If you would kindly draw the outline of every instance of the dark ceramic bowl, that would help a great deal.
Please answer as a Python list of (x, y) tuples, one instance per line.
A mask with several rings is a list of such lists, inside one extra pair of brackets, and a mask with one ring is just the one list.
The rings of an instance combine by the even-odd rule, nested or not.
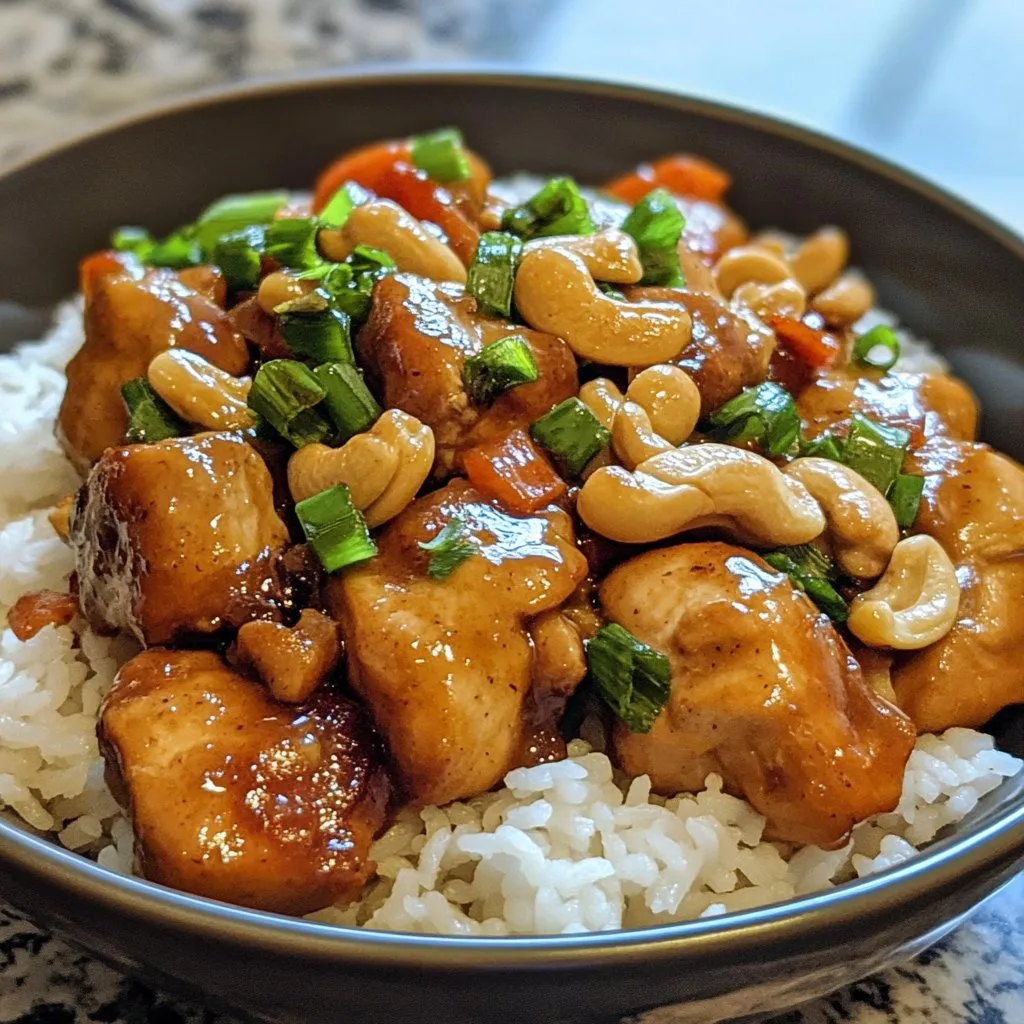
[[(308, 187), (317, 170), (341, 150), (370, 139), (457, 123), (499, 170), (566, 171), (595, 182), (656, 154), (680, 148), (706, 154), (735, 173), (734, 203), (751, 223), (807, 231), (829, 221), (850, 229), (854, 258), (878, 287), (881, 302), (941, 349), (982, 396), (986, 438), (1020, 458), (1024, 453), (1024, 244), (967, 206), (910, 175), (833, 141), (759, 116), (667, 94), (605, 84), (503, 75), (413, 73), (306, 79), (210, 94), (124, 123), (45, 155), (0, 177), (0, 300), (39, 311), (74, 290), (76, 259), (104, 242), (112, 225), (139, 222), (159, 231), (191, 219), (199, 205), (225, 192), (276, 186)], [(650, 930), (568, 937), (476, 940), (365, 933), (241, 910), (111, 874), (6, 821), (0, 822), (0, 893), (33, 916), (115, 964), (162, 984), (259, 1016), (292, 1021), (607, 1022), (663, 1004), (681, 1004), (670, 1020), (694, 1024), (778, 1010), (827, 992), (922, 950), (1015, 874), (1024, 859), (1024, 782), (1016, 780), (990, 795), (955, 832), (912, 861), (878, 876), (766, 909)], [(1003, 748), (1024, 755), (1024, 713), (1006, 713), (992, 726)], [(32, 324), (4, 304), (1, 328), (10, 342)]]

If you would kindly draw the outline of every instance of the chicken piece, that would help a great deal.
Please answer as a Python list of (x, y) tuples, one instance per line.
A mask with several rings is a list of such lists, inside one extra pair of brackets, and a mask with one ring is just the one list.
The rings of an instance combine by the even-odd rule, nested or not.
[(260, 456), (236, 433), (208, 433), (151, 444), (108, 449), (93, 468), (78, 494), (69, 524), (82, 612), (97, 628), (128, 631), (146, 645), (166, 643), (183, 636), (213, 633), (223, 627), (274, 614), (283, 596), (276, 565), (276, 551), (288, 541), (288, 532), (274, 509), (271, 478)]
[(242, 666), (251, 668), (265, 683), (275, 699), (288, 703), (301, 703), (307, 700), (335, 669), (341, 657), (341, 646), (336, 622), (314, 609), (305, 608), (295, 626), (289, 628), (280, 622), (254, 621), (243, 624), (238, 632), (233, 658)]
[[(585, 559), (574, 545), (570, 517), (556, 508), (525, 517), (514, 517), (482, 497), (464, 481), (455, 479), (442, 489), (417, 501), (391, 523), (378, 539), (379, 557), (331, 579), (326, 594), (329, 610), (343, 625), (350, 685), (365, 702), (388, 745), (407, 797), (416, 804), (441, 804), (489, 790), (536, 745), (538, 707), (554, 720), (579, 679), (579, 663), (568, 653), (548, 650), (538, 659), (529, 634), (533, 619), (565, 602), (588, 571)], [(454, 518), (460, 520), (477, 551), (442, 580), (428, 578), (429, 554), (420, 548)], [(538, 683), (545, 693), (530, 693)]]
[(679, 289), (641, 286), (624, 289), (627, 300), (635, 301), (669, 302), (682, 305), (690, 314), (692, 322), (691, 339), (675, 362), (692, 376), (701, 395), (702, 415), (706, 416), (746, 387), (757, 385), (766, 378), (776, 339), (774, 332), (746, 308), (733, 310), (722, 297), (711, 293)]
[(825, 370), (817, 373), (799, 395), (797, 403), (806, 436), (813, 437), (830, 428), (845, 428), (853, 412), (858, 412), (884, 425), (899, 427), (911, 432), (911, 447), (916, 447), (932, 436), (947, 436), (959, 440), (975, 440), (978, 418), (977, 402), (967, 386), (956, 378), (942, 374), (891, 372), (884, 374), (859, 374), (853, 370)]
[(140, 654), (123, 666), (102, 707), (98, 731), (111, 787), (130, 807), (136, 838), (136, 857), (146, 878), (190, 893), (258, 909), (289, 914), (305, 914), (357, 895), (372, 871), (367, 851), (385, 821), (390, 789), (378, 742), (359, 707), (334, 693), (322, 693), (301, 709), (274, 703), (258, 685), (233, 671), (213, 652), (152, 650)]
[[(200, 267), (180, 274), (168, 269), (145, 269), (131, 257), (112, 253), (97, 253), (82, 264), (81, 282), (85, 300), (84, 322), (85, 342), (67, 366), (67, 389), (58, 415), (57, 434), (71, 462), (84, 474), (107, 448), (123, 444), (128, 418), (119, 388), (126, 382), (145, 374), (152, 357), (172, 346), (191, 350), (227, 372), (237, 375), (246, 371), (249, 359), (246, 341), (229, 323), (226, 312), (208, 296), (217, 293), (216, 281), (209, 273), (199, 275)], [(202, 292), (186, 285), (185, 278), (202, 287)]]
[[(461, 286), (434, 282), (413, 275), (401, 274), (384, 277), (375, 287), (369, 320), (356, 339), (359, 356), (385, 407), (398, 408), (416, 417), (433, 429), (437, 448), (436, 471), (443, 476), (453, 472), (459, 452), (529, 425), (561, 401), (576, 394), (578, 383), (575, 359), (567, 345), (557, 337), (476, 313), (474, 299), (465, 296)], [(538, 368), (539, 380), (510, 389), (485, 409), (472, 406), (463, 386), (461, 374), (464, 361), (486, 345), (512, 334), (528, 342)]]
[(944, 638), (917, 653), (901, 658), (893, 669), (893, 684), (898, 702), (922, 732), (938, 732), (950, 726), (980, 727), (1005, 706), (1024, 702), (1024, 467), (984, 445), (935, 437), (909, 456), (907, 472), (926, 476), (926, 484), (914, 531), (927, 534), (940, 542), (956, 566), (961, 592), (958, 621)]
[(840, 842), (854, 824), (872, 814), (892, 810), (900, 797), (904, 767), (916, 740), (912, 722), (873, 691), (835, 628), (791, 582), (748, 551), (719, 542), (680, 545), (643, 554), (614, 570), (599, 589), (605, 615), (669, 658), (672, 674), (670, 700), (648, 734), (630, 733), (623, 725), (615, 728), (615, 749), (625, 771), (633, 777), (648, 773), (656, 790), (667, 794), (701, 788), (709, 771), (720, 773), (728, 790), (744, 797), (767, 818), (767, 835), (773, 839), (829, 846)]

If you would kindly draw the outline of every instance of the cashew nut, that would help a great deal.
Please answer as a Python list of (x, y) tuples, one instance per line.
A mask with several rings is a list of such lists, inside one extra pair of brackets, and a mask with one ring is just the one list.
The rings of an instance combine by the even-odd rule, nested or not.
[(837, 562), (848, 575), (861, 578), (875, 578), (883, 572), (899, 540), (899, 529), (893, 510), (881, 492), (855, 471), (837, 462), (822, 458), (806, 457), (796, 459), (782, 469), (785, 476), (800, 482), (820, 505), (825, 515)]
[(574, 254), (583, 261), (594, 280), (612, 283), (633, 284), (641, 281), (643, 270), (636, 244), (632, 237), (619, 229), (607, 228), (592, 235), (551, 236), (534, 239), (525, 244), (523, 250), (524, 254), (541, 249), (556, 249)]
[(748, 282), (763, 284), (778, 284), (791, 276), (791, 271), (785, 260), (766, 249), (755, 245), (743, 245), (734, 247), (723, 254), (716, 264), (713, 271), (717, 287), (726, 298), (731, 297), (739, 286)]
[(740, 285), (732, 295), (732, 304), (746, 307), (763, 319), (775, 315), (796, 318), (802, 317), (806, 309), (806, 295), (800, 284), (791, 277), (774, 284), (767, 284), (751, 281)]
[(615, 300), (600, 292), (581, 257), (558, 249), (540, 248), (523, 255), (515, 280), (515, 303), (522, 317), (532, 327), (561, 337), (578, 356), (608, 365), (646, 366), (669, 361), (679, 355), (691, 336), (691, 317), (681, 305), (666, 303), (633, 303)]
[(840, 276), (812, 299), (811, 307), (822, 316), (829, 325), (843, 327), (852, 325), (873, 307), (875, 302), (874, 290), (868, 281), (859, 274), (848, 272)]
[(648, 415), (654, 431), (673, 446), (681, 444), (692, 434), (699, 418), (701, 401), (700, 392), (691, 377), (679, 367), (669, 364), (661, 364), (645, 368), (633, 378), (627, 390), (626, 397), (643, 408)]
[(257, 302), (264, 313), (273, 314), (278, 306), (302, 297), (316, 289), (316, 282), (311, 280), (303, 280), (292, 274), (282, 271), (274, 271), (267, 275), (260, 281), (257, 293)]
[(248, 377), (234, 377), (195, 353), (179, 348), (170, 348), (153, 357), (148, 367), (147, 376), (151, 385), (161, 398), (180, 416), (187, 421), (210, 430), (239, 429), (251, 426), (253, 419), (246, 402), (252, 380)]
[(624, 396), (615, 384), (606, 378), (597, 378), (582, 385), (577, 396), (590, 410), (606, 429), (611, 430), (613, 425), (616, 414), (625, 400)]
[(391, 409), (382, 414), (368, 432), (357, 435), (336, 450), (320, 444), (306, 445), (291, 456), (288, 466), (288, 484), (296, 503), (339, 483), (348, 486), (353, 505), (363, 511), (368, 526), (376, 526), (394, 517), (411, 501), (428, 476), (433, 464), (435, 447), (433, 431), (416, 418), (397, 409)]
[(785, 476), (772, 462), (755, 453), (728, 445), (709, 443), (664, 451), (641, 463), (634, 472), (615, 466), (597, 470), (580, 489), (576, 511), (589, 527), (611, 539), (627, 543), (645, 543), (660, 540), (682, 531), (709, 526), (721, 527), (739, 540), (760, 546), (794, 545), (808, 542), (823, 533), (826, 523), (822, 510), (800, 482)]
[(903, 540), (897, 545), (885, 573), (872, 589), (856, 597), (851, 604), (848, 625), (852, 633), (866, 645), (915, 651), (936, 642), (948, 633), (956, 621), (959, 609), (960, 591), (955, 569), (944, 549), (933, 537), (918, 535)]
[(654, 432), (648, 413), (639, 405), (633, 401), (625, 400), (616, 413), (612, 427), (612, 446), (621, 463), (628, 469), (634, 468), (647, 459), (663, 451), (668, 451), (676, 447)]
[(423, 276), (433, 280), (466, 283), (466, 269), (452, 250), (398, 204), (389, 199), (374, 199), (353, 209), (341, 228), (321, 229), (318, 235), (318, 246), (328, 259), (340, 262), (348, 256), (356, 245), (366, 245), (386, 251), (395, 262), (399, 270)]
[(847, 234), (837, 227), (825, 226), (801, 242), (789, 260), (789, 265), (793, 275), (809, 294), (814, 294), (824, 289), (836, 279), (845, 267), (849, 254), (849, 244)]

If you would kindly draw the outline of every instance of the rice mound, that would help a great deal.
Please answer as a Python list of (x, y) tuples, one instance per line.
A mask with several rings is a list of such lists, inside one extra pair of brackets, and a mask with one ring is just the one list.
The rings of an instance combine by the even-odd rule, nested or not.
[[(573, 741), (566, 761), (508, 772), (504, 788), (462, 803), (403, 812), (370, 851), (379, 869), (360, 902), (310, 915), (315, 921), (396, 931), (475, 935), (554, 934), (637, 927), (718, 914), (783, 900), (894, 866), (972, 811), (979, 799), (1022, 768), (1023, 761), (995, 749), (992, 738), (971, 729), (949, 729), (942, 736), (921, 735), (907, 766), (899, 807), (859, 825), (846, 845), (834, 852), (763, 841), (764, 818), (744, 801), (723, 793), (721, 778), (709, 774), (703, 791), (666, 800), (651, 794), (649, 780), (622, 778), (600, 747), (600, 737)], [(95, 731), (97, 711), (120, 666), (138, 650), (132, 641), (100, 637), (77, 618), (68, 627), (48, 627), (25, 643), (6, 628), (0, 634), (0, 805), (17, 813), (29, 826), (117, 871), (132, 871), (132, 827), (106, 786)], [(0, 616), (28, 590), (65, 587), (73, 561), (47, 521), (46, 510), (78, 482), (53, 437), (53, 425), (65, 384), (63, 368), (82, 342), (81, 305), (71, 302), (59, 309), (53, 331), (0, 359)], [(943, 363), (903, 331), (907, 369), (941, 368)]]

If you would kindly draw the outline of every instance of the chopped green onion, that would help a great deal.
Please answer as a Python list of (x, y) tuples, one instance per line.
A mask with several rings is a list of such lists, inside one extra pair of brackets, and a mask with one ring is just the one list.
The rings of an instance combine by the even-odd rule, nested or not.
[(667, 702), (670, 692), (671, 669), (668, 657), (636, 638), (619, 624), (612, 623), (602, 627), (586, 646), (589, 676), (596, 690), (612, 709), (618, 719), (633, 732), (648, 733)]
[(839, 462), (843, 461), (842, 449), (838, 440), (830, 434), (825, 432), (810, 440), (800, 440), (800, 455), (805, 456), (819, 457)]
[(126, 437), (128, 443), (152, 443), (187, 434), (188, 430), (186, 425), (159, 396), (144, 376), (125, 382), (120, 389), (129, 415)]
[(261, 268), (261, 255), (264, 244), (264, 230), (260, 227), (250, 227), (221, 236), (216, 242), (213, 253), (213, 263), (221, 270), (229, 289), (234, 292), (257, 289)]
[(144, 263), (151, 266), (178, 269), (195, 266), (202, 262), (203, 254), (199, 246), (189, 235), (187, 229), (174, 232), (161, 241), (156, 240), (144, 228), (127, 226), (116, 229), (111, 237), (111, 245), (116, 251), (131, 253)]
[(418, 542), (418, 548), (430, 553), (427, 573), (430, 578), (438, 580), (447, 578), (460, 564), (475, 553), (476, 545), (465, 524), (456, 516), (448, 521), (440, 532), (430, 542)]
[(925, 484), (925, 477), (900, 473), (896, 477), (888, 497), (890, 504), (893, 509), (898, 525), (904, 529), (909, 529), (916, 520)]
[(138, 256), (141, 252), (148, 252), (155, 243), (153, 238), (147, 230), (138, 226), (121, 226), (112, 233), (110, 241), (111, 247), (118, 252), (129, 252)]
[(458, 129), (449, 127), (440, 129), (410, 138), (410, 153), (414, 165), (436, 181), (447, 182), (467, 180), (472, 174), (464, 150), (462, 134)]
[(316, 291), (276, 307), (275, 311), (283, 338), (292, 354), (308, 359), (317, 364), (335, 361), (351, 363), (355, 361), (351, 338), (351, 324), (349, 316), (344, 312), (331, 307), (327, 298), (323, 293)]
[(466, 288), (467, 293), (473, 295), (480, 309), (487, 314), (506, 317), (511, 315), (514, 278), (523, 245), (522, 241), (514, 235), (504, 232), (484, 232), (480, 237), (473, 261), (469, 267)]
[(846, 621), (848, 614), (847, 604), (832, 584), (835, 572), (831, 561), (826, 554), (812, 544), (805, 544), (800, 546), (781, 548), (763, 555), (764, 560), (775, 569), (788, 575), (795, 586), (804, 591), (825, 614), (835, 622), (842, 623)]
[(206, 255), (212, 254), (217, 241), (223, 235), (249, 227), (269, 224), (277, 213), (289, 200), (289, 193), (282, 191), (229, 195), (217, 200), (202, 212), (192, 228), (193, 235)]
[(521, 337), (509, 336), (488, 344), (481, 351), (464, 362), (462, 370), (462, 380), (471, 401), (478, 405), (488, 405), (500, 395), (515, 386), (536, 381), (538, 377), (538, 369), (530, 347)]
[(373, 288), (377, 280), (396, 269), (395, 263), (387, 253), (369, 246), (357, 245), (343, 263), (321, 263), (297, 274), (300, 279), (318, 281), (320, 290), (327, 295), (332, 306), (348, 315), (353, 323), (360, 324), (366, 321), (369, 313)]
[(908, 431), (895, 427), (886, 427), (858, 413), (854, 413), (843, 448), (843, 462), (871, 483), (884, 495), (888, 493), (901, 469), (910, 438)]
[(887, 371), (894, 366), (900, 355), (900, 343), (893, 329), (883, 324), (879, 324), (857, 337), (853, 345), (852, 360), (860, 366)]
[(340, 440), (344, 441), (372, 426), (383, 411), (367, 387), (357, 368), (350, 362), (330, 362), (314, 368), (313, 375), (324, 391), (323, 407), (336, 428)]
[(685, 224), (685, 219), (675, 200), (666, 189), (658, 188), (650, 192), (637, 203), (622, 224), (622, 229), (636, 241), (644, 272), (641, 284), (680, 287), (685, 284), (679, 258), (678, 246)]
[(319, 213), (319, 226), (329, 228), (339, 228), (343, 225), (354, 208), (368, 201), (370, 194), (366, 189), (354, 182), (348, 180), (336, 192)]
[(354, 275), (370, 273), (381, 277), (385, 272), (395, 270), (397, 265), (392, 257), (386, 251), (367, 245), (359, 244), (354, 247), (347, 260), (351, 264)]
[(329, 572), (372, 558), (378, 551), (370, 535), (367, 525), (361, 513), (354, 505), (348, 488), (341, 483), (295, 504), (295, 512), (309, 544), (325, 569)]
[(610, 284), (603, 282), (598, 282), (598, 289), (605, 295), (617, 301), (624, 301), (625, 297), (624, 293)]
[(256, 374), (248, 395), (248, 405), (271, 425), (283, 437), (298, 448), (310, 443), (321, 442), (331, 434), (331, 425), (314, 407), (325, 397), (325, 389), (310, 369), (300, 362), (278, 358), (262, 364)]
[(586, 405), (575, 396), (562, 402), (531, 426), (530, 431), (532, 437), (552, 454), (570, 477), (577, 477), (593, 457), (609, 445), (612, 436)]
[(303, 270), (311, 267), (321, 262), (316, 245), (317, 221), (309, 217), (291, 217), (275, 220), (265, 230), (265, 250), (268, 257), (285, 267)]
[(591, 234), (596, 230), (586, 202), (574, 180), (567, 177), (557, 177), (551, 179), (532, 197), (521, 205), (506, 211), (502, 219), (502, 229), (513, 233), (525, 239), (546, 236)]
[(789, 451), (799, 436), (800, 418), (792, 397), (784, 388), (774, 382), (766, 382), (746, 390), (717, 409), (709, 419), (710, 433), (718, 440), (738, 444), (750, 441), (757, 443), (765, 455), (778, 456)]

